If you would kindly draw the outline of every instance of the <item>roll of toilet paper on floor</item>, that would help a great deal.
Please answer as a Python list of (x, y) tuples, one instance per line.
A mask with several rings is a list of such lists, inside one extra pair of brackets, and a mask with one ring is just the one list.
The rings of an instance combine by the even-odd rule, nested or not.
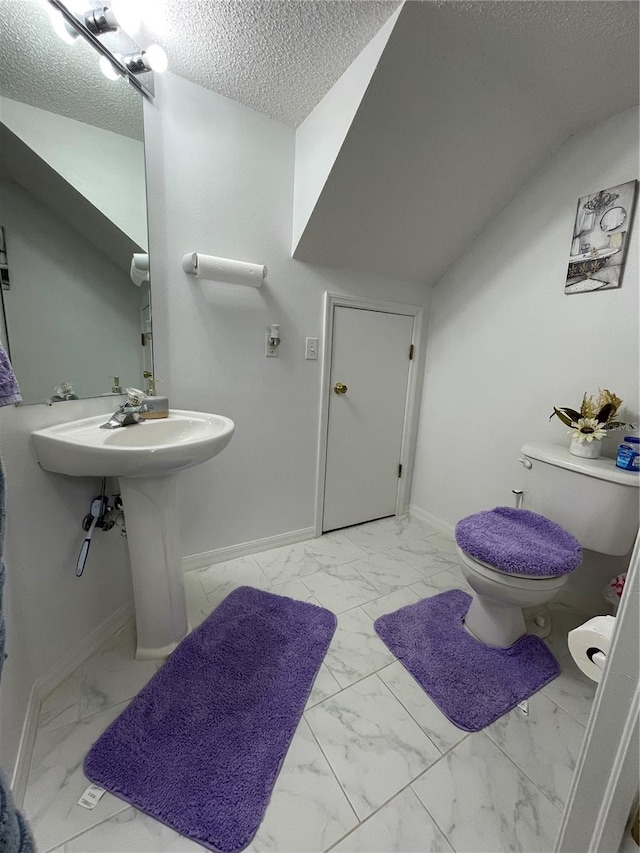
[(568, 644), (569, 650), (574, 660), (583, 673), (596, 682), (600, 681), (610, 646), (616, 620), (614, 616), (606, 615), (593, 618), (569, 632), (568, 637)]
[(267, 272), (266, 267), (262, 265), (202, 254), (193, 252), (185, 254), (182, 259), (182, 266), (185, 271), (201, 279), (213, 280), (256, 287), (260, 287)]

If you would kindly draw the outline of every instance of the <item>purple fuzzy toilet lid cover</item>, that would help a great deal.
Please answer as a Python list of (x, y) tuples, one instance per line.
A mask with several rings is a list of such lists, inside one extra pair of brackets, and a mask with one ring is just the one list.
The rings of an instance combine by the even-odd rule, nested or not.
[(582, 562), (582, 549), (576, 538), (559, 525), (547, 518), (531, 511), (506, 507), (498, 507), (492, 510), (480, 512), (461, 519), (456, 525), (455, 535), (458, 546), (473, 558), (489, 564), (502, 572), (543, 577), (558, 576), (572, 572)]

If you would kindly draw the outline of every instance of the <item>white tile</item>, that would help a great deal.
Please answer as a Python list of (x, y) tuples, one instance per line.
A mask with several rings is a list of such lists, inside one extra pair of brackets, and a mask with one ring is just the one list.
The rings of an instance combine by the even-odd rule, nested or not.
[(398, 660), (392, 664), (379, 671), (378, 675), (413, 717), (430, 739), (442, 753), (446, 752), (466, 737), (468, 733), (460, 729), (452, 723), (429, 697), (418, 683)]
[(322, 749), (360, 819), (364, 819), (421, 773), (441, 755), (404, 708), (377, 676), (372, 675), (307, 711), (305, 715)]
[(450, 568), (432, 575), (417, 583), (412, 584), (411, 588), (419, 595), (420, 599), (432, 597), (442, 592), (454, 589), (460, 589), (470, 594), (470, 589), (464, 578), (460, 569), (455, 568)]
[(136, 695), (162, 665), (162, 661), (145, 661), (135, 660), (135, 627), (130, 623), (122, 629), (97, 652), (84, 662), (79, 669), (80, 681), (80, 717), (88, 716), (130, 699)]
[(127, 704), (122, 704), (101, 713), (51, 731), (38, 733), (34, 749), (24, 805), (24, 812), (31, 825), (39, 850), (46, 851), (98, 824), (127, 807), (126, 802), (106, 793), (93, 810), (88, 810), (77, 805), (77, 801), (90, 783), (83, 773), (82, 764), (89, 749), (110, 723), (119, 715)]
[(368, 554), (377, 553), (399, 545), (402, 535), (396, 526), (389, 523), (389, 519), (382, 519), (352, 527), (346, 528), (342, 531), (350, 540)]
[(294, 579), (270, 587), (269, 592), (301, 601), (304, 601), (319, 606), (319, 602), (311, 592), (300, 579)]
[(153, 818), (130, 807), (66, 843), (64, 853), (197, 853), (205, 850), (202, 846), (181, 835)]
[(376, 587), (348, 564), (335, 567), (327, 567), (322, 571), (304, 578), (304, 584), (313, 594), (323, 607), (327, 608), (336, 613), (340, 613), (358, 606), (379, 597), (381, 593)]
[(382, 592), (389, 592), (409, 585), (424, 579), (424, 575), (417, 569), (411, 566), (397, 555), (397, 548), (395, 553), (391, 551), (383, 551), (378, 553), (370, 554), (366, 557), (352, 562), (351, 566), (361, 573), (363, 577), (374, 585)]
[(583, 674), (571, 656), (567, 655), (560, 660), (561, 672), (559, 676), (543, 688), (541, 692), (562, 708), (585, 727), (588, 721), (598, 684)]
[(44, 699), (40, 707), (38, 719), (38, 727), (41, 731), (54, 729), (78, 719), (79, 715), (80, 689), (80, 678), (79, 671), (77, 670), (58, 685), (56, 689)]
[(455, 853), (413, 791), (409, 788), (404, 790), (362, 824), (338, 844), (334, 849), (337, 853), (426, 853)]
[(190, 571), (185, 574), (185, 591), (189, 626), (192, 630), (199, 626), (210, 614), (212, 610), (212, 606), (205, 594), (200, 581), (199, 571)]
[(331, 770), (304, 718), (299, 725), (277, 780), (265, 817), (248, 849), (252, 853), (260, 851), (269, 851), (302, 853), (326, 850), (358, 823), (357, 818)]
[(387, 665), (395, 659), (392, 653), (376, 634), (370, 617), (360, 608), (338, 615), (338, 625), (325, 659), (325, 663), (335, 678), (343, 688)]
[(328, 698), (341, 690), (341, 686), (324, 663), (319, 670), (305, 708), (309, 708)]
[(211, 606), (215, 608), (235, 589), (242, 586), (248, 586), (265, 590), (269, 588), (271, 584), (252, 555), (229, 561), (213, 565), (199, 572), (200, 580), (204, 591)]
[(588, 620), (589, 616), (559, 602), (555, 601), (551, 603), (549, 610), (551, 617), (551, 632), (549, 637), (545, 639), (545, 642), (555, 656), (560, 660), (569, 654), (567, 636), (570, 630), (571, 630)]
[(561, 809), (565, 803), (573, 776), (584, 734), (584, 727), (540, 692), (529, 698), (529, 713), (525, 716), (520, 709), (516, 708), (486, 728), (485, 732), (536, 784), (551, 801)]
[(449, 568), (456, 568), (460, 566), (460, 560), (455, 550), (455, 543), (443, 534), (437, 533), (426, 538), (407, 541), (392, 549), (392, 553), (417, 569), (426, 577)]
[(308, 541), (304, 543), (306, 552), (315, 559), (324, 567), (329, 568), (342, 565), (365, 556), (365, 551), (359, 547), (341, 531), (336, 531)]
[(413, 588), (404, 588), (392, 592), (362, 606), (362, 610), (374, 621), (381, 616), (390, 613), (394, 612), (402, 607), (415, 603), (421, 599), (418, 594)]
[(562, 814), (539, 790), (530, 779), (515, 766), (487, 736), (480, 732), (466, 738), (411, 785), (413, 789), (454, 848), (459, 853), (495, 853), (499, 851), (517, 851), (521, 853), (549, 853), (552, 849)]
[(421, 521), (409, 515), (404, 515), (400, 516), (392, 516), (381, 521), (387, 528), (394, 532), (399, 541), (408, 541), (418, 539), (423, 539), (439, 531), (439, 528), (426, 522)]
[(278, 584), (315, 573), (320, 570), (321, 564), (307, 552), (306, 542), (303, 542), (255, 554), (254, 558), (272, 584)]

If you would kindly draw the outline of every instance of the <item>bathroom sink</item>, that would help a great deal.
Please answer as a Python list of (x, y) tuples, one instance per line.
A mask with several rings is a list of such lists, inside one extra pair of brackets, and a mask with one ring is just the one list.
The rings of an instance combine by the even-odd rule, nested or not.
[(150, 477), (158, 477), (199, 464), (218, 454), (230, 442), (234, 429), (234, 421), (220, 415), (170, 409), (169, 418), (142, 421), (137, 424), (110, 430), (100, 428), (109, 418), (111, 413), (52, 426), (32, 433), (38, 459), (45, 470), (75, 476)]
[(148, 420), (111, 430), (99, 428), (111, 418), (111, 413), (45, 428), (32, 433), (38, 459), (45, 470), (77, 477), (118, 477), (123, 505), (135, 603), (137, 641), (136, 659), (162, 659), (169, 655), (189, 630), (183, 576), (183, 562), (178, 526), (178, 503), (176, 486), (180, 470), (205, 462), (221, 452), (231, 440), (234, 430), (234, 422), (224, 416), (190, 411), (170, 410), (168, 418)]

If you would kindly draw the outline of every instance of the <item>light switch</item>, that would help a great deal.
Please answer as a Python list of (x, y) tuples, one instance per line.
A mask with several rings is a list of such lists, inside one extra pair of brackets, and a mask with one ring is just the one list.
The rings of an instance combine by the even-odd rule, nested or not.
[(305, 360), (318, 360), (318, 350), (319, 338), (308, 337), (306, 338), (305, 355)]

